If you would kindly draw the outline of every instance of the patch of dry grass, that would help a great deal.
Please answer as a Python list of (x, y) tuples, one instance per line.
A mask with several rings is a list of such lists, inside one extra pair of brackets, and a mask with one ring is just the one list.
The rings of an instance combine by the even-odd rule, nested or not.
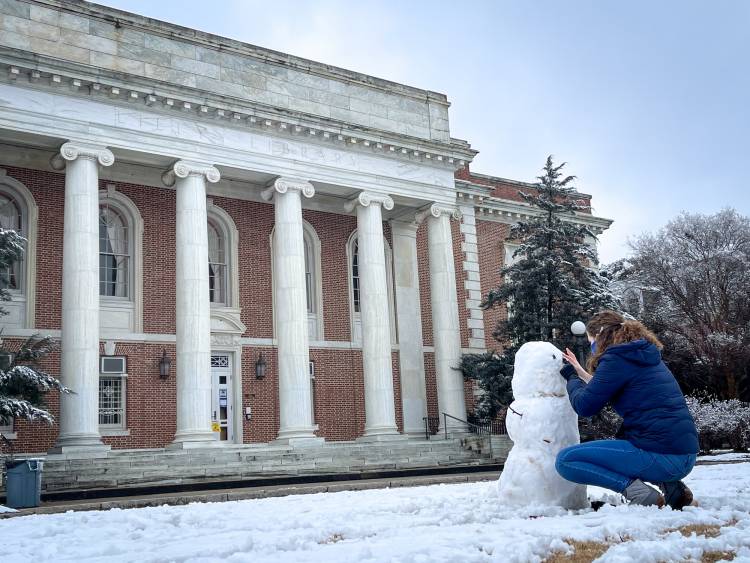
[(734, 560), (735, 556), (734, 552), (724, 551), (707, 551), (702, 554), (701, 563), (715, 563), (722, 560), (726, 560), (730, 561)]
[(549, 558), (545, 559), (545, 563), (579, 563), (592, 562), (606, 552), (609, 548), (611, 544), (601, 542), (589, 541), (579, 541), (568, 539), (564, 541), (575, 549), (574, 553), (570, 554), (563, 554), (559, 552), (553, 553)]
[[(605, 541), (601, 542), (593, 541), (580, 541), (569, 539), (563, 540), (575, 550), (573, 554), (564, 554), (560, 552), (555, 552), (545, 559), (545, 563), (591, 563), (606, 552), (610, 547), (616, 543), (631, 541), (631, 537), (625, 536), (616, 541)], [(732, 521), (725, 524), (717, 525), (696, 524), (667, 529), (664, 533), (678, 531), (687, 538), (693, 534), (710, 538), (718, 537), (722, 527), (734, 525), (736, 521)], [(730, 551), (707, 551), (702, 555), (701, 563), (715, 563), (721, 560), (733, 561), (735, 554)]]
[(334, 533), (334, 534), (324, 540), (323, 540), (317, 543), (322, 544), (331, 544), (336, 543), (343, 540), (344, 538), (343, 534), (338, 533)]

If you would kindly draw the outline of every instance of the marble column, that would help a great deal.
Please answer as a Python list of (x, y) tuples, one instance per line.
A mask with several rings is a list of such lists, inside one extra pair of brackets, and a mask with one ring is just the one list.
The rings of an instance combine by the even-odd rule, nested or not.
[(217, 183), (221, 177), (219, 171), (209, 164), (180, 160), (162, 175), (166, 186), (176, 186), (176, 351), (177, 417), (176, 433), (172, 447), (181, 448), (205, 445), (216, 440), (211, 428), (211, 401), (212, 383), (210, 367), (210, 316), (206, 195), (206, 182)]
[(99, 184), (98, 165), (111, 166), (115, 157), (106, 147), (76, 142), (66, 142), (52, 161), (52, 167), (58, 170), (66, 169), (65, 178), (62, 282), (61, 363), (61, 382), (74, 392), (61, 395), (59, 421), (60, 431), (56, 444), (49, 453), (65, 453), (80, 450), (106, 449), (99, 434), (98, 404), (99, 384)]
[[(460, 214), (456, 208), (434, 204), (417, 216), (418, 221), (427, 220), (428, 234), (428, 251), (430, 271), (430, 283), (434, 354), (437, 384), (439, 413), (441, 413), (440, 430), (444, 428), (443, 412), (462, 420), (466, 421), (466, 411), (464, 395), (464, 385), (462, 373), (457, 369), (461, 360), (461, 344), (453, 245), (450, 218), (460, 219)], [(466, 425), (448, 418), (448, 430), (462, 431), (466, 429)]]
[(381, 207), (390, 210), (395, 206), (390, 196), (361, 192), (358, 197), (346, 205), (347, 212), (356, 209), (358, 234), (358, 259), (360, 286), (360, 309), (362, 329), (362, 349), (365, 391), (365, 429), (363, 439), (387, 439), (393, 436), (399, 436), (396, 426), (392, 366), (392, 353), (387, 281)]
[(301, 201), (302, 196), (312, 198), (315, 192), (313, 185), (305, 181), (282, 177), (275, 180), (262, 194), (263, 199), (274, 202), (275, 216), (275, 227), (273, 241), (273, 284), (278, 362), (280, 415), (279, 441), (292, 444), (299, 441), (323, 440), (314, 435), (312, 420), (311, 389), (309, 371), (309, 341), (306, 296), (306, 288), (303, 223)]
[(416, 238), (418, 224), (414, 222), (391, 221), (391, 228), (393, 247), (394, 275), (396, 307), (397, 314), (396, 318), (399, 341), (400, 377), (404, 427), (405, 434), (423, 437), (425, 432), (424, 418), (427, 414), (423, 343)]

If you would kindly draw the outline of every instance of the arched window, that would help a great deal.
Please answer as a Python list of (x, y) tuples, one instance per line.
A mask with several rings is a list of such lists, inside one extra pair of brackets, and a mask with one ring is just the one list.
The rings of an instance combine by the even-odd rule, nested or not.
[(140, 333), (143, 329), (143, 304), (142, 253), (143, 221), (136, 205), (129, 197), (116, 190), (115, 184), (109, 184), (99, 195), (99, 283), (100, 305), (100, 330), (104, 333), (120, 334), (124, 332)]
[[(5, 230), (12, 230), (24, 236), (24, 231), (25, 223), (21, 207), (19, 205), (12, 195), (0, 191), (0, 227)], [(10, 291), (17, 291), (21, 290), (22, 278), (22, 265), (23, 257), (21, 260), (8, 267), (4, 271), (0, 273), (0, 287)]]
[(220, 305), (227, 305), (227, 269), (226, 238), (220, 228), (209, 218), (208, 225), (208, 249), (209, 271), (209, 285), (210, 303)]
[(237, 315), (235, 320), (239, 321), (239, 274), (238, 270), (239, 256), (239, 233), (232, 217), (223, 209), (216, 205), (210, 197), (207, 201), (207, 216), (209, 288), (209, 300), (213, 309), (237, 309), (230, 314)]
[(127, 219), (123, 213), (106, 201), (100, 205), (99, 218), (99, 261), (100, 297), (115, 298), (129, 299), (132, 291), (131, 270), (132, 230)]
[[(324, 329), (321, 266), (321, 245), (320, 240), (313, 226), (306, 221), (303, 222), (306, 302), (308, 317), (308, 332), (310, 341), (322, 341), (324, 337)], [(271, 234), (271, 247), (273, 250), (273, 240), (275, 233), (275, 228)]]
[[(359, 342), (362, 338), (360, 298), (361, 294), (358, 247), (357, 233), (355, 230), (350, 236), (347, 248), (349, 279), (349, 293), (351, 317), (351, 332), (353, 341)], [(389, 311), (390, 330), (392, 343), (397, 343), (393, 286), (393, 275), (392, 250), (386, 238), (383, 239), (385, 258)]]
[(358, 257), (358, 241), (355, 237), (352, 244), (351, 259), (351, 266), (352, 272), (351, 276), (352, 292), (352, 299), (353, 309), (356, 314), (360, 314), (360, 285)]
[(313, 266), (312, 253), (310, 246), (310, 242), (307, 236), (305, 236), (304, 241), (305, 276), (306, 284), (306, 301), (308, 314), (313, 314), (316, 312), (315, 301), (313, 294), (314, 270)]
[(0, 169), (0, 228), (13, 230), (25, 237), (23, 257), (0, 274), (0, 284), (8, 293), (9, 300), (2, 303), (6, 314), (2, 318), (2, 324), (7, 329), (34, 328), (35, 301), (37, 220), (38, 209), (32, 194), (21, 182), (7, 175), (6, 170)]

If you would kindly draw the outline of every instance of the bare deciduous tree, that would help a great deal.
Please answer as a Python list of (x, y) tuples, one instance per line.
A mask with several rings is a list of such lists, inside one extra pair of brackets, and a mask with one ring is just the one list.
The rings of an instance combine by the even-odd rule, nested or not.
[(705, 381), (707, 389), (724, 397), (750, 399), (750, 220), (730, 208), (712, 215), (683, 213), (656, 234), (645, 234), (630, 242), (633, 254), (623, 276), (632, 284), (637, 284), (641, 288), (643, 309), (640, 316), (658, 331), (676, 355), (693, 360), (693, 365), (683, 365), (681, 369), (694, 369), (713, 381)]

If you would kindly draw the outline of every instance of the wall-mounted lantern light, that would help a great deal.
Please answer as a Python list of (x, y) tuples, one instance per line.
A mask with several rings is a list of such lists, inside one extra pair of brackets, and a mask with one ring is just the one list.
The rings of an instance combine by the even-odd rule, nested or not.
[(9, 369), (13, 364), (15, 354), (7, 352), (2, 351), (4, 352), (0, 352), (0, 370), (4, 371)]
[(259, 355), (257, 360), (255, 364), (255, 369), (256, 379), (264, 379), (266, 375), (267, 365), (266, 361), (263, 356), (262, 351)]
[(163, 353), (159, 361), (159, 372), (160, 378), (164, 379), (168, 378), (171, 366), (171, 361), (167, 354), (165, 349), (163, 349)]

